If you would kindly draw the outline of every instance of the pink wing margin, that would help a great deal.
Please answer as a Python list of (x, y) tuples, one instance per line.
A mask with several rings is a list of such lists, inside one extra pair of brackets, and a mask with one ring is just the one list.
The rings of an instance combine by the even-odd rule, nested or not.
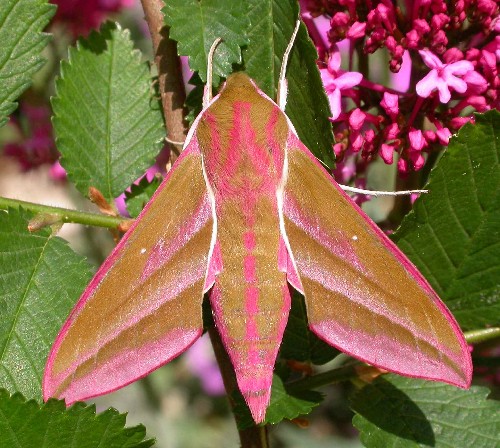
[(212, 208), (202, 170), (202, 162), (197, 140), (193, 138), (133, 225), (100, 268), (84, 292), (62, 328), (49, 354), (43, 378), (43, 395), (45, 401), (50, 397), (65, 398), (67, 404), (110, 392), (141, 378), (185, 351), (202, 333), (201, 307), (214, 231)]
[(288, 175), (283, 194), (283, 226), (290, 258), (287, 264), (289, 280), (294, 287), (304, 294), (310, 327), (321, 339), (354, 357), (380, 368), (408, 376), (441, 381), (465, 388), (470, 385), (472, 373), (471, 357), (458, 323), (428, 283), (409, 260), (340, 188), (291, 130), (288, 139)]

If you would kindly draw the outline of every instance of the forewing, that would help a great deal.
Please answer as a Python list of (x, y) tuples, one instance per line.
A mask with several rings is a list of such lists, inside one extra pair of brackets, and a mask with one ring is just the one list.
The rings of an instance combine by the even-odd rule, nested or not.
[(344, 352), (378, 367), (408, 376), (439, 380), (463, 387), (469, 386), (472, 371), (470, 355), (459, 327), (454, 318), (416, 268), (340, 188), (291, 131), (288, 140), (288, 176), (283, 198), (284, 226), (294, 262), (301, 280), (306, 303), (310, 328), (321, 338)]
[(43, 380), (44, 399), (51, 397), (65, 398), (67, 404), (115, 390), (147, 374), (175, 357), (192, 344), (202, 332), (201, 306), (213, 229), (211, 206), (202, 172), (201, 158), (196, 139), (192, 140), (136, 221), (98, 271), (73, 310), (58, 336), (49, 356)]

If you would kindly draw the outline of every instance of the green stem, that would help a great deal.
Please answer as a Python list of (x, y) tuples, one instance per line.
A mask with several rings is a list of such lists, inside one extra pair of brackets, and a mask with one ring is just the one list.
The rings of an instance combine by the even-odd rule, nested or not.
[(496, 339), (500, 338), (500, 327), (494, 327), (490, 328), (469, 331), (464, 333), (466, 341), (471, 344), (476, 344)]
[(0, 197), (0, 209), (6, 210), (10, 207), (16, 209), (20, 207), (38, 214), (54, 215), (58, 217), (58, 221), (64, 223), (77, 223), (91, 226), (95, 226), (107, 228), (116, 228), (125, 222), (129, 221), (128, 219), (118, 216), (111, 216), (68, 209), (64, 208), (45, 205), (19, 200)]
[(296, 392), (318, 388), (327, 385), (349, 380), (354, 379), (359, 377), (359, 373), (357, 369), (363, 363), (355, 361), (348, 365), (311, 376), (287, 384), (286, 388), (288, 392)]

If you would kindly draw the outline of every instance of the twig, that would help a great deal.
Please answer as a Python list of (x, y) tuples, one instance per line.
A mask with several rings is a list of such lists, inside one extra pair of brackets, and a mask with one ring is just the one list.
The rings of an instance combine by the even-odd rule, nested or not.
[(117, 216), (112, 216), (86, 212), (45, 205), (19, 200), (0, 197), (0, 209), (5, 210), (12, 208), (16, 209), (20, 207), (38, 214), (53, 215), (57, 217), (57, 222), (64, 223), (77, 223), (92, 226), (96, 226), (113, 229), (118, 228), (132, 221), (132, 220)]
[[(164, 25), (163, 15), (161, 11), (164, 5), (163, 0), (141, 0), (145, 15), (145, 19), (148, 25), (152, 39), (155, 61), (157, 67), (159, 84), (163, 110), (169, 141), (184, 141), (187, 133), (187, 125), (184, 119), (186, 112), (184, 105), (186, 97), (180, 62), (177, 52), (177, 43), (169, 38), (169, 28)], [(179, 154), (178, 148), (174, 145), (170, 143), (170, 148), (174, 154)]]
[(473, 344), (481, 343), (487, 341), (496, 339), (500, 339), (500, 327), (490, 327), (492, 328), (487, 328), (469, 331), (464, 333), (465, 338), (468, 344)]

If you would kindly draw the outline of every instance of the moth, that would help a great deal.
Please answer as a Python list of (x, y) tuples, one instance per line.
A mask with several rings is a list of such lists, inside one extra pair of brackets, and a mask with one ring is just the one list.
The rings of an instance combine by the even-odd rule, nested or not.
[(230, 75), (220, 93), (212, 99), (207, 87), (203, 108), (190, 129), (182, 153), (146, 207), (92, 279), (61, 330), (49, 354), (43, 379), (43, 398), (64, 398), (68, 404), (116, 390), (142, 377), (178, 356), (199, 338), (203, 329), (201, 306), (204, 294), (208, 293), (214, 321), (235, 370), (237, 382), (256, 423), (263, 422), (269, 402), (273, 370), (289, 314), (291, 286), (305, 296), (309, 328), (324, 341), (358, 359), (398, 374), (446, 382), (464, 388), (470, 385), (472, 368), (470, 354), (457, 322), (421, 274), (336, 183), (300, 140), (284, 110), (286, 93), (286, 62), (292, 46), (293, 37), (284, 58), (279, 85), (278, 104), (263, 93), (252, 79), (242, 72)]

